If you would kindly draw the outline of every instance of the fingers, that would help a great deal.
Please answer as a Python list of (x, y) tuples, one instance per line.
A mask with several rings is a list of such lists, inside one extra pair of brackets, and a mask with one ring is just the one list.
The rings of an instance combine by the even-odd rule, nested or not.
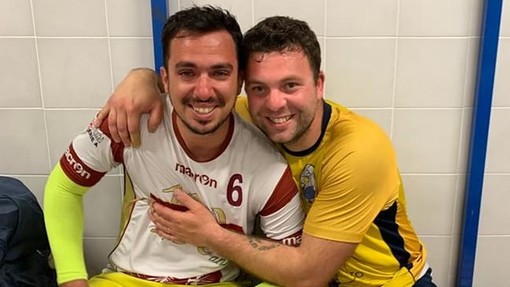
[(130, 140), (134, 148), (135, 147), (139, 147), (141, 143), (140, 136), (139, 128), (140, 116), (142, 114), (136, 113), (129, 113), (127, 116), (127, 125), (129, 133)]
[(168, 226), (171, 225), (171, 220), (175, 220), (175, 216), (178, 216), (175, 211), (160, 204), (156, 202), (151, 203), (150, 213), (150, 217), (151, 219), (155, 224), (158, 229), (164, 229)]
[(115, 110), (111, 110), (108, 116), (108, 125), (109, 131), (113, 140), (118, 143), (121, 141), (117, 130), (117, 119), (116, 112)]
[(202, 205), (190, 196), (190, 195), (179, 189), (176, 189), (173, 193), (175, 199), (182, 205), (186, 207), (190, 210), (192, 210), (196, 209)]
[(108, 125), (111, 136), (114, 141), (118, 143), (121, 142), (127, 147), (131, 145), (131, 141), (127, 127), (127, 121), (125, 112), (121, 111), (118, 114), (115, 109), (111, 109), (108, 119)]
[(121, 111), (117, 116), (117, 128), (118, 134), (122, 142), (125, 146), (130, 146), (132, 143), (128, 127), (128, 115), (124, 112)]
[(110, 111), (110, 108), (107, 102), (105, 105), (96, 116), (95, 120), (94, 121), (94, 126), (95, 128), (99, 128), (102, 124), (105, 119), (107, 119)]
[(154, 107), (150, 110), (150, 114), (148, 124), (148, 128), (150, 132), (154, 132), (162, 120), (164, 112), (164, 97), (161, 97), (161, 101), (154, 105)]

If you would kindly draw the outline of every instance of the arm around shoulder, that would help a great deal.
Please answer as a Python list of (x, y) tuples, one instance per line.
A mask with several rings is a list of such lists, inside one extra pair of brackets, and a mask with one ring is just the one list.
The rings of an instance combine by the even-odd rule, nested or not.
[(208, 246), (221, 255), (235, 262), (244, 268), (267, 281), (283, 286), (302, 287), (325, 286), (331, 281), (338, 270), (353, 253), (358, 244), (340, 242), (323, 239), (306, 234), (303, 234), (301, 246), (297, 247), (292, 247), (269, 241), (246, 236), (228, 231), (218, 229), (216, 233), (208, 237)]
[(141, 114), (146, 113), (150, 114), (148, 125), (150, 131), (155, 130), (162, 120), (164, 108), (164, 96), (161, 95), (164, 91), (163, 85), (159, 76), (155, 71), (147, 68), (132, 69), (128, 74), (119, 84), (102, 109), (98, 114), (94, 123), (95, 127), (100, 127), (104, 120), (108, 118), (108, 126), (113, 140), (117, 142), (122, 142), (127, 146), (133, 144), (134, 148), (140, 145), (140, 139), (139, 124)]

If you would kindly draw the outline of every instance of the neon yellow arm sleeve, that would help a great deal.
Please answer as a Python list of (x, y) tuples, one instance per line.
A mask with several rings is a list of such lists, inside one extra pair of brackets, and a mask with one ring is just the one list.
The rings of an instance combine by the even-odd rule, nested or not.
[(64, 172), (59, 163), (55, 167), (51, 173), (46, 184), (44, 198), (44, 214), (46, 227), (52, 253), (55, 263), (57, 274), (57, 280), (59, 284), (78, 279), (87, 279), (87, 275), (83, 253), (83, 223), (84, 219), (83, 204), (83, 196), (88, 189), (73, 182)]

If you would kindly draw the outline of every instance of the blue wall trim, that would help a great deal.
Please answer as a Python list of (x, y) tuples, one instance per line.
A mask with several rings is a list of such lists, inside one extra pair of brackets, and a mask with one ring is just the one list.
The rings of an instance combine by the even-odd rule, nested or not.
[(156, 73), (159, 73), (159, 69), (163, 64), (162, 44), (161, 39), (161, 32), (166, 21), (168, 16), (167, 1), (165, 0), (151, 0), (152, 27), (153, 35), (154, 58), (155, 68)]
[(484, 5), (483, 16), (481, 26), (481, 34), (478, 67), (473, 112), (471, 131), (470, 145), (464, 206), (464, 214), (457, 274), (457, 287), (471, 287), (473, 283), (473, 277), (481, 202), (489, 127), (494, 82), (495, 68), (497, 55), (502, 4), (502, 0), (485, 0)]

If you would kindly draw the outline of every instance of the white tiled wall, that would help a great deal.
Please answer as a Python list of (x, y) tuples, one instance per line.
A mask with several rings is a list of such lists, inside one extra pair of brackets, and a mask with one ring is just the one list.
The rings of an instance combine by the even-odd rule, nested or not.
[[(437, 286), (454, 286), (462, 198), (478, 45), (482, 0), (365, 0), (168, 0), (170, 12), (195, 4), (221, 5), (236, 14), (244, 31), (264, 17), (279, 14), (287, 15), (306, 20), (318, 35), (323, 49), (323, 67), (326, 72), (326, 96), (372, 118), (382, 126), (392, 138), (397, 149), (401, 169), (406, 187), (411, 218), (427, 246)], [(83, 128), (129, 69), (140, 66), (154, 67), (151, 34), (150, 0), (0, 0), (0, 121), (2, 128), (0, 135), (0, 173), (21, 178), (41, 200), (45, 178), (73, 136)], [(508, 248), (510, 233), (507, 226), (506, 204), (510, 199), (505, 189), (510, 181), (510, 91), (510, 56), (510, 15), (503, 19), (502, 34), (487, 165), (487, 173), (482, 214), (481, 233), (476, 279), (478, 286), (503, 286), (509, 282), (508, 272), (501, 272), (508, 264)], [(97, 273), (105, 261), (118, 229), (121, 187), (121, 178), (117, 170), (90, 191), (85, 203), (88, 210), (85, 239), (86, 256), (91, 274)], [(506, 3), (505, 16), (510, 13)]]
[[(132, 67), (154, 67), (150, 0), (0, 0), (0, 174), (19, 178), (34, 192), (41, 203), (46, 179), (51, 169), (77, 133), (84, 129), (111, 93), (114, 87)], [(109, 252), (114, 245), (119, 228), (122, 180), (118, 170), (114, 170), (89, 192), (85, 200), (86, 216), (84, 245), (90, 274), (95, 274), (105, 265)]]

